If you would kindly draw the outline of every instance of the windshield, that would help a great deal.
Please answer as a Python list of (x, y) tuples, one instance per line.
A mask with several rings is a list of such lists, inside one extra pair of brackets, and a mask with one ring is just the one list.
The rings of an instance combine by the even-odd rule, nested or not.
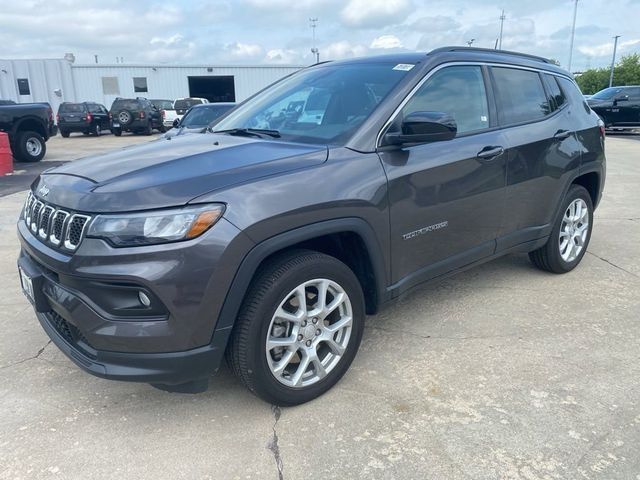
[(64, 103), (60, 105), (59, 109), (59, 113), (80, 113), (85, 112), (85, 106), (82, 104), (64, 104)]
[(394, 69), (395, 64), (368, 64), (326, 65), (301, 71), (273, 85), (243, 105), (216, 124), (214, 131), (252, 128), (257, 129), (277, 130), (283, 140), (307, 143), (328, 143), (337, 144), (349, 138), (381, 101), (406, 74), (407, 69)]
[(231, 109), (234, 105), (209, 105), (200, 107), (195, 107), (188, 111), (183, 118), (180, 124), (181, 127), (192, 128), (205, 127)]
[(173, 102), (169, 100), (151, 100), (152, 104), (158, 109), (161, 110), (173, 110)]
[(620, 93), (623, 89), (614, 87), (610, 87), (602, 90), (590, 97), (590, 99), (605, 100), (607, 100), (613, 98), (616, 94)]
[(181, 99), (175, 101), (174, 106), (175, 109), (185, 110), (195, 105), (202, 104), (202, 101), (199, 99)]

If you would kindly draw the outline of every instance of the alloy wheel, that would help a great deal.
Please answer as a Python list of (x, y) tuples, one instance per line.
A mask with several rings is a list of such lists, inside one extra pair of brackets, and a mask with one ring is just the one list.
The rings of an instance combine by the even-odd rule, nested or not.
[(559, 234), (559, 247), (561, 258), (568, 263), (573, 262), (581, 254), (588, 236), (589, 228), (589, 213), (587, 204), (583, 199), (577, 198), (569, 204), (564, 214)]

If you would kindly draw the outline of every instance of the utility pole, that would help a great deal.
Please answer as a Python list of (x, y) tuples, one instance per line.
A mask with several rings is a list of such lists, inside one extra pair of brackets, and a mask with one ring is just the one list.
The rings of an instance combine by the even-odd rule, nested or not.
[(504, 21), (506, 17), (504, 13), (504, 9), (502, 9), (502, 12), (500, 18), (501, 22), (500, 23), (500, 31), (498, 43), (498, 50), (502, 50), (503, 29)]
[(614, 45), (612, 61), (611, 66), (609, 83), (609, 87), (612, 87), (614, 74), (614, 70), (616, 54), (618, 39), (619, 37), (620, 39), (620, 35), (613, 36), (614, 40)]
[(569, 56), (568, 63), (568, 67), (567, 69), (571, 74), (572, 60), (574, 41), (575, 31), (577, 12), (578, 4), (578, 0), (574, 0), (574, 7), (572, 27), (571, 31), (570, 46)]
[(96, 54), (94, 55), (95, 61), (95, 63), (98, 64), (98, 55)]
[(470, 39), (470, 40), (466, 42), (468, 47), (471, 47), (475, 40), (475, 38), (474, 38)]
[(318, 20), (317, 16), (313, 18), (309, 18), (310, 26), (312, 29), (312, 44), (311, 53), (315, 56), (315, 60), (318, 64), (320, 60), (319, 54), (319, 50), (316, 46), (316, 29)]

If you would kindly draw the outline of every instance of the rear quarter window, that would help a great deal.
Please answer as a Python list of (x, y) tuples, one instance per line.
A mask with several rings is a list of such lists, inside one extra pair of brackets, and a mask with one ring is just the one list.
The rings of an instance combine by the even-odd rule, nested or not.
[(553, 109), (556, 110), (561, 108), (565, 105), (567, 101), (565, 95), (558, 85), (557, 80), (554, 75), (544, 74), (543, 76), (551, 104)]
[(498, 114), (501, 124), (507, 125), (539, 120), (551, 113), (551, 107), (544, 91), (540, 76), (537, 72), (513, 68), (497, 67), (491, 67), (494, 81), (498, 106)]
[(582, 93), (577, 85), (572, 81), (566, 78), (562, 77), (558, 77), (559, 84), (570, 104), (576, 106), (580, 106), (584, 109), (585, 113), (590, 114), (591, 110)]

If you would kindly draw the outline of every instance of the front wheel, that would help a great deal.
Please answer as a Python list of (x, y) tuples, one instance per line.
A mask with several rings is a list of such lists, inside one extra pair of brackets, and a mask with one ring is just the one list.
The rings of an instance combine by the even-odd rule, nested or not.
[(578, 265), (585, 254), (590, 240), (593, 222), (593, 206), (591, 198), (587, 190), (579, 185), (572, 185), (563, 200), (562, 208), (547, 242), (543, 247), (529, 253), (530, 260), (539, 269), (555, 273), (565, 273), (571, 271)]
[(269, 403), (286, 406), (301, 404), (322, 395), (341, 379), (354, 359), (363, 334), (365, 313), (363, 293), (358, 280), (350, 268), (335, 258), (314, 251), (298, 250), (276, 257), (261, 269), (247, 294), (236, 323), (227, 351), (227, 360), (232, 370), (251, 391)]

